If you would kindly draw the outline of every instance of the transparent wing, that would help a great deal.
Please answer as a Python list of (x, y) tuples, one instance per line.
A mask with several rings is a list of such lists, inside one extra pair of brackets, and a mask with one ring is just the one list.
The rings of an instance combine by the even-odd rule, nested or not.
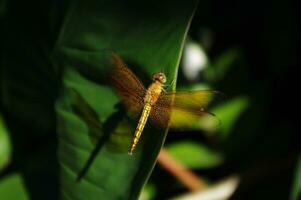
[(197, 90), (195, 91), (183, 91), (171, 92), (163, 93), (159, 98), (157, 102), (157, 105), (165, 107), (166, 107), (167, 104), (168, 106), (172, 104), (173, 107), (181, 108), (185, 110), (204, 110), (208, 105), (216, 96), (222, 94), (218, 91), (212, 90)]
[(144, 103), (143, 104), (143, 99), (146, 93), (146, 89), (138, 78), (126, 65), (123, 61), (117, 54), (113, 53), (112, 54), (112, 62), (114, 66), (114, 67), (111, 74), (111, 80), (112, 84), (121, 98), (122, 98), (122, 101), (127, 108), (130, 112), (134, 112), (136, 113), (141, 111), (143, 107)]
[(210, 90), (200, 90), (198, 91), (184, 92), (180, 92), (164, 93), (160, 96), (157, 102), (153, 107), (150, 114), (150, 118), (153, 123), (161, 127), (166, 127), (168, 124), (171, 128), (182, 129), (188, 129), (201, 128), (205, 126), (216, 126), (219, 124), (219, 120), (213, 114), (204, 110), (209, 103), (219, 92)]

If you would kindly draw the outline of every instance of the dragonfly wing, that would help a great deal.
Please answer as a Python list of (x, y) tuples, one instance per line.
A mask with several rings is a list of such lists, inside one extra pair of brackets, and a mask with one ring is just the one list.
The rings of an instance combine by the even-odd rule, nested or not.
[(170, 109), (169, 109), (166, 107), (158, 106), (156, 105), (152, 107), (149, 118), (152, 124), (153, 124), (160, 128), (166, 128), (168, 125), (170, 118)]
[(117, 54), (113, 53), (112, 54), (112, 62), (114, 66), (114, 67), (111, 74), (111, 81), (117, 92), (122, 99), (122, 101), (128, 110), (135, 113), (140, 112), (143, 108), (144, 102), (143, 104), (143, 99), (146, 93), (146, 89), (145, 88), (139, 79), (135, 75), (126, 65), (123, 61)]
[(168, 126), (172, 128), (179, 129), (193, 129), (208, 126), (216, 126), (219, 124), (219, 120), (211, 113), (205, 111), (205, 108), (218, 92), (209, 90), (198, 90), (200, 91), (184, 92), (179, 92), (163, 93), (159, 98), (157, 102), (153, 107), (150, 116), (151, 121), (161, 127)]
[(159, 106), (154, 106), (151, 111), (150, 115), (150, 119), (151, 123), (161, 128), (169, 127), (173, 129), (193, 130), (196, 129), (206, 129), (208, 130), (216, 128), (220, 123), (219, 119), (213, 114), (208, 112), (202, 111), (197, 111), (185, 110), (180, 108), (174, 107), (166, 108)]
[(185, 110), (204, 110), (208, 105), (216, 96), (222, 94), (218, 91), (212, 90), (198, 90), (194, 91), (183, 91), (171, 92), (163, 93), (158, 100), (157, 103), (158, 104), (162, 106), (171, 105), (175, 107), (181, 108)]
[(188, 130), (199, 129), (205, 129), (210, 130), (208, 129), (216, 128), (219, 123), (220, 125), (220, 122), (218, 118), (216, 118), (214, 114), (208, 112), (202, 111), (192, 111), (176, 108), (171, 109), (171, 113), (169, 125), (171, 128)]

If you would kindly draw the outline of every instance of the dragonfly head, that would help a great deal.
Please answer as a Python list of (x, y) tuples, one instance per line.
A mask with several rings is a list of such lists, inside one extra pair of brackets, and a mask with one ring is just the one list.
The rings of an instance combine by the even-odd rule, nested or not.
[(166, 77), (164, 73), (162, 72), (158, 72), (154, 74), (153, 77), (153, 81), (158, 81), (163, 84), (166, 82)]

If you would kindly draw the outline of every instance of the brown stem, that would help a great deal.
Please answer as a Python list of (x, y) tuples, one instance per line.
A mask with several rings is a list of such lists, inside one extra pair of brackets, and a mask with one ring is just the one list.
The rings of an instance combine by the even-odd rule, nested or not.
[(198, 176), (184, 166), (179, 162), (172, 157), (166, 150), (162, 149), (159, 154), (158, 159), (157, 159), (159, 164), (165, 169), (173, 175), (189, 189), (192, 191), (199, 191), (203, 190), (206, 186), (205, 182), (201, 180)]

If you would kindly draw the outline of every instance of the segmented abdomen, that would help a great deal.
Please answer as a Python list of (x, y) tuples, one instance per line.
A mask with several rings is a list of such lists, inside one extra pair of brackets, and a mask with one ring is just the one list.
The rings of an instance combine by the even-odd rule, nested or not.
[(146, 123), (149, 116), (151, 110), (151, 106), (150, 103), (146, 103), (144, 107), (140, 118), (137, 126), (135, 132), (134, 138), (132, 142), (131, 146), (128, 152), (129, 154), (133, 154), (132, 153), (136, 147), (141, 135)]

